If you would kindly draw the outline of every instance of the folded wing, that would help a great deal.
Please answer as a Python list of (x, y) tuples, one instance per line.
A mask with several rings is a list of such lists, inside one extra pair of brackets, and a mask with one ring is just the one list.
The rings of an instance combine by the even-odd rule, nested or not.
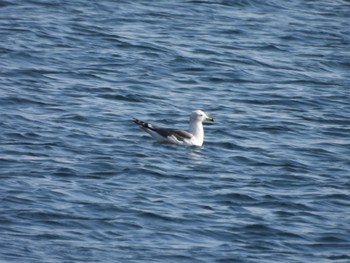
[(186, 131), (182, 130), (163, 128), (147, 123), (137, 119), (134, 119), (134, 122), (142, 128), (158, 141), (160, 142), (164, 142), (179, 143), (179, 144), (186, 143), (187, 140), (192, 140), (190, 139), (194, 136), (192, 134)]

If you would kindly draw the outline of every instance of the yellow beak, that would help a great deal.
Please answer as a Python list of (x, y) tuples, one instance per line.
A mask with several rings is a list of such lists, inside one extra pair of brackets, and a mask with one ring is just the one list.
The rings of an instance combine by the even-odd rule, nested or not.
[(214, 121), (215, 120), (211, 117), (207, 117), (206, 120), (210, 121)]

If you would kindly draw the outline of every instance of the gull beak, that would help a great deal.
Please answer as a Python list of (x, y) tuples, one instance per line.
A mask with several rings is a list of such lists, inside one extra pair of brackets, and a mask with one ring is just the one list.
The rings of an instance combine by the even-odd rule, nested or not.
[(210, 121), (214, 121), (215, 120), (211, 117), (207, 117), (206, 120)]

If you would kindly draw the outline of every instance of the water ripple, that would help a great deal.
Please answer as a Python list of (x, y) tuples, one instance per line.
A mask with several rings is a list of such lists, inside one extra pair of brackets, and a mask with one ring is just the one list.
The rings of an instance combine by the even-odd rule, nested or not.
[[(7, 262), (118, 262), (347, 262), (350, 238), (349, 189), (350, 184), (349, 117), (349, 4), (345, 1), (284, 2), (272, 0), (265, 2), (254, 0), (230, 1), (83, 1), (79, 0), (63, 4), (58, 1), (16, 1), (0, 1), (1, 24), (0, 61), (0, 107), (2, 112), (0, 126), (0, 214), (0, 258)], [(215, 123), (205, 123), (205, 142), (202, 148), (189, 149), (157, 143), (132, 122), (132, 116), (159, 125), (187, 130), (190, 111), (198, 108), (202, 109), (215, 118)]]

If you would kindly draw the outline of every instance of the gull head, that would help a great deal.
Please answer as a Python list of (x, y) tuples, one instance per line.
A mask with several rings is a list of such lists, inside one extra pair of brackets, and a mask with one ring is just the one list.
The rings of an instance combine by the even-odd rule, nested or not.
[(214, 119), (213, 118), (206, 115), (203, 111), (199, 110), (196, 110), (192, 112), (190, 119), (191, 122), (202, 122), (206, 120), (210, 121), (214, 121)]

